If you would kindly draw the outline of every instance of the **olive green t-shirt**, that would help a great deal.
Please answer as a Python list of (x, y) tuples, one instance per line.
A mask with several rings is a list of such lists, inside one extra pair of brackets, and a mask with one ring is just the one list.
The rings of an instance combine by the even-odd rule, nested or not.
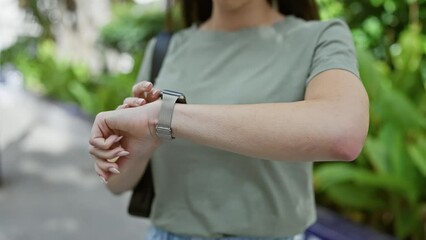
[[(316, 217), (312, 179), (312, 162), (270, 161), (246, 156), (201, 145), (181, 139), (176, 139), (162, 145), (154, 154), (152, 163), (156, 195), (151, 216), (152, 223), (159, 228), (177, 234), (205, 237), (242, 236), (265, 237), (279, 237), (292, 236), (302, 232), (315, 221)], [(175, 90), (185, 94), (189, 104), (243, 104), (303, 101), (306, 87), (309, 81), (318, 74), (328, 69), (344, 69), (358, 76), (357, 64), (351, 34), (345, 23), (339, 20), (324, 21), (306, 21), (289, 15), (284, 19), (270, 26), (243, 29), (233, 32), (201, 31), (195, 26), (175, 33), (170, 44), (163, 66), (156, 81), (156, 88)], [(148, 81), (154, 42), (150, 41), (142, 68), (142, 78)], [(250, 119), (241, 119), (241, 124), (250, 124)]]

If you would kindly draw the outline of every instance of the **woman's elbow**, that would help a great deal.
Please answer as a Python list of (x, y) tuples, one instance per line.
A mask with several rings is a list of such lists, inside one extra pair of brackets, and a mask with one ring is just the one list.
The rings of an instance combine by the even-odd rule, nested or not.
[(360, 154), (363, 148), (365, 140), (367, 135), (368, 127), (364, 129), (362, 128), (355, 128), (348, 131), (343, 131), (335, 136), (331, 144), (331, 152), (333, 159), (336, 159), (340, 161), (354, 161)]
[(335, 159), (339, 161), (354, 161), (359, 155), (362, 149), (362, 145), (355, 142), (351, 142), (350, 140), (345, 140), (347, 141), (346, 143), (340, 142), (336, 144), (332, 147), (332, 155), (333, 159)]

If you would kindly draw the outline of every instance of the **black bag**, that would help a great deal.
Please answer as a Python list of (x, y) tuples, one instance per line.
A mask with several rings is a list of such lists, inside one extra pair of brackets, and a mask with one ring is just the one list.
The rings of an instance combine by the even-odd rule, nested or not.
[[(145, 171), (137, 185), (133, 190), (133, 191), (128, 208), (128, 214), (135, 216), (148, 218), (151, 212), (151, 208), (155, 194), (151, 165), (151, 159), (147, 166)], [(149, 81), (154, 84), (162, 65), (163, 59), (165, 58), (170, 41), (173, 33), (167, 32), (160, 32), (156, 37), (156, 41), (153, 54), (151, 68), (150, 77)], [(139, 71), (137, 82), (141, 81), (141, 72)]]

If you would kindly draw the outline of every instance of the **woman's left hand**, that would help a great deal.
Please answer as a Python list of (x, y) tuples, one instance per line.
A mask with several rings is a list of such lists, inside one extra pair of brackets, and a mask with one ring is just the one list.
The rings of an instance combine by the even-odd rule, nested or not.
[(133, 107), (136, 107), (144, 105), (144, 104), (153, 102), (159, 99), (160, 97), (160, 90), (153, 87), (153, 83), (145, 81), (141, 81), (133, 86), (132, 89), (132, 95), (131, 97), (127, 97), (123, 102), (124, 103), (117, 108), (120, 109)]

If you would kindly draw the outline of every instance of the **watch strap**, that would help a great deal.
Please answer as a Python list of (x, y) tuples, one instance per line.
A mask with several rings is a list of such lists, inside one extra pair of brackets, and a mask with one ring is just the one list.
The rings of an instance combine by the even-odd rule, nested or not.
[(156, 128), (156, 132), (159, 137), (164, 140), (171, 140), (175, 138), (172, 135), (171, 125), (174, 108), (177, 100), (178, 100), (178, 96), (171, 95), (167, 94), (163, 94), (162, 99), (162, 103), (160, 111), (159, 116), (158, 122)]

